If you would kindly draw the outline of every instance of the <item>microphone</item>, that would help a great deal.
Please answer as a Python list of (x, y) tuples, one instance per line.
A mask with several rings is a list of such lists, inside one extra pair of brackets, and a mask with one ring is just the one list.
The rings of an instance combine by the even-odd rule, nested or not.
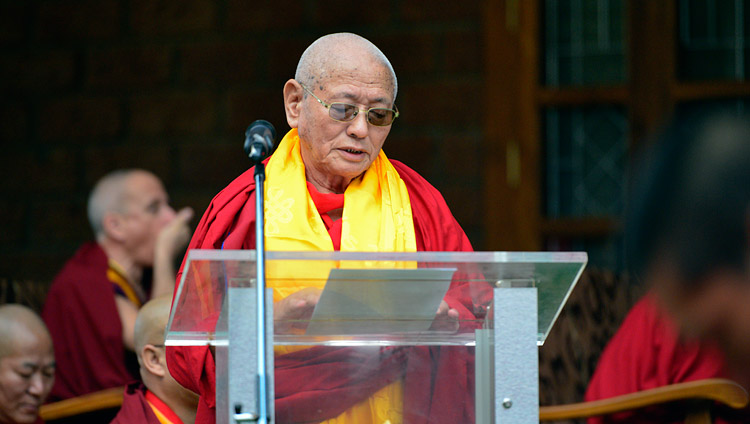
[(270, 155), (274, 145), (276, 137), (276, 132), (272, 124), (264, 120), (255, 120), (248, 128), (245, 133), (244, 150), (253, 163), (257, 164)]

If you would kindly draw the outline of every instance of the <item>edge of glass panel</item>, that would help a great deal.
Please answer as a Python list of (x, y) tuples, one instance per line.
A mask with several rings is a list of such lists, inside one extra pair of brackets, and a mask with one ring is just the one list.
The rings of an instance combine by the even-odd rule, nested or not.
[[(411, 252), (361, 252), (319, 251), (306, 252), (292, 251), (265, 251), (266, 260), (313, 260), (392, 261), (396, 260), (413, 261), (476, 263), (496, 262), (519, 263), (586, 263), (588, 259), (587, 253), (583, 252), (504, 252), (500, 251), (484, 252), (433, 252), (429, 251)], [(231, 250), (193, 249), (188, 252), (188, 261), (195, 260), (255, 260), (256, 255), (254, 250)]]
[[(565, 294), (547, 329), (538, 332), (538, 346), (543, 345), (550, 330), (554, 325), (570, 295), (578, 282), (588, 261), (587, 252), (501, 252), (497, 251), (481, 252), (349, 252), (334, 251), (294, 252), (266, 251), (266, 260), (293, 260), (382, 261), (410, 261), (468, 263), (576, 263), (581, 264), (573, 282)], [(194, 249), (189, 251), (186, 266), (192, 261), (199, 260), (253, 261), (257, 258), (254, 250), (232, 250)], [(203, 337), (176, 340), (167, 340), (165, 345), (184, 346), (227, 345), (226, 335), (215, 334), (210, 338), (207, 332)], [(181, 299), (183, 288), (187, 273), (182, 273), (174, 301)], [(362, 345), (381, 345), (376, 336), (366, 340), (361, 340)], [(474, 345), (473, 341), (460, 338), (449, 344), (466, 345)], [(446, 343), (431, 340), (430, 336), (424, 336), (421, 342), (426, 345)], [(172, 327), (175, 311), (174, 307), (170, 312), (167, 329)], [(345, 340), (332, 341), (332, 345), (340, 344), (346, 345), (352, 341)], [(299, 341), (314, 342), (314, 339), (301, 338)], [(403, 344), (393, 340), (389, 344)], [(413, 343), (404, 341), (404, 345)]]
[(587, 254), (584, 252), (570, 252), (573, 253), (582, 253), (585, 258), (584, 259), (573, 281), (561, 302), (546, 331), (539, 331), (537, 345), (542, 347), (567, 302), (574, 289), (577, 285), (587, 264)]

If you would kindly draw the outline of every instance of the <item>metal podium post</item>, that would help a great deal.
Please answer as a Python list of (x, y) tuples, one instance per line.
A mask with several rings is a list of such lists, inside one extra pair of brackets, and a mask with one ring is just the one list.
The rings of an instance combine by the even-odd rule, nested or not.
[(475, 370), (476, 374), (476, 424), (503, 424), (507, 423), (520, 424), (537, 424), (539, 420), (539, 391), (537, 335), (538, 331), (537, 287), (515, 287), (498, 282), (499, 287), (494, 289), (493, 318), (494, 330), (477, 330), (477, 337)]

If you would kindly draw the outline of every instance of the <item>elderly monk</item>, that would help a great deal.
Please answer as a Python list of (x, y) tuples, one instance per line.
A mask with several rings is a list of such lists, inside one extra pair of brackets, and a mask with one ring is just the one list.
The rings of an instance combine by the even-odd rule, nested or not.
[[(392, 66), (382, 52), (369, 41), (352, 33), (326, 35), (309, 46), (300, 58), (295, 77), (284, 84), (283, 94), (289, 131), (267, 163), (265, 193), (265, 243), (267, 250), (306, 251), (469, 251), (472, 247), (439, 192), (406, 165), (386, 157), (382, 147), (398, 113), (395, 104), (397, 81)], [(275, 359), (275, 409), (277, 422), (376, 423), (442, 423), (473, 422), (473, 357), (466, 348), (340, 348), (319, 346), (296, 351), (288, 347), (277, 348)], [(215, 197), (199, 224), (189, 247), (203, 249), (253, 249), (255, 245), (254, 221), (255, 188), (252, 169), (243, 174)], [(207, 348), (170, 348), (166, 349), (171, 372), (178, 382), (201, 394), (197, 422), (213, 422), (215, 415), (215, 369), (213, 353)], [(275, 321), (310, 315), (322, 287), (295, 287), (293, 281), (290, 286), (273, 286)], [(452, 285), (437, 314), (445, 319), (474, 318), (474, 307), (465, 285)], [(269, 280), (284, 270), (268, 269)]]
[(133, 424), (181, 424), (194, 422), (198, 403), (198, 395), (184, 388), (173, 379), (167, 368), (164, 343), (165, 339), (165, 331), (170, 311), (171, 297), (167, 296), (148, 301), (139, 311), (135, 325), (134, 340), (143, 383), (132, 383), (126, 388), (122, 408), (112, 423)]
[(39, 423), (43, 422), (38, 416), (40, 407), (51, 390), (55, 375), (55, 360), (51, 337), (42, 320), (30, 309), (22, 305), (9, 304), (0, 306), (0, 423), (6, 424)]
[[(57, 275), (52, 284), (44, 305), (42, 315), (52, 335), (58, 365), (56, 380), (50, 397), (55, 400), (65, 399), (108, 388), (124, 385), (138, 378), (137, 362), (134, 354), (133, 329), (138, 309), (150, 296), (160, 296), (172, 293), (174, 286), (174, 259), (182, 250), (189, 237), (188, 221), (193, 213), (188, 207), (177, 214), (169, 205), (167, 194), (160, 180), (150, 172), (135, 169), (115, 171), (102, 178), (93, 189), (88, 202), (88, 216), (97, 240), (82, 246)], [(144, 278), (144, 271), (153, 267), (153, 277), (150, 292)]]

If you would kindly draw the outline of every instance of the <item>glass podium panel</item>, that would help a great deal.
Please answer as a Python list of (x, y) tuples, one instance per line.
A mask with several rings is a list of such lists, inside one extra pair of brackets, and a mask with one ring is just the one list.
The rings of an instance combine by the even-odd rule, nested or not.
[[(361, 423), (434, 422), (489, 423), (500, 417), (501, 422), (538, 423), (538, 398), (537, 345), (541, 345), (588, 261), (586, 253), (534, 252), (425, 252), (403, 253), (333, 252), (266, 252), (266, 281), (269, 319), (266, 326), (274, 345), (267, 344), (266, 374), (271, 383), (266, 392), (272, 422), (344, 422)], [(191, 250), (188, 256), (167, 327), (166, 344), (192, 357), (208, 358), (206, 362), (192, 363), (188, 366), (216, 366), (216, 415), (218, 423), (235, 422), (236, 412), (257, 412), (257, 329), (251, 318), (256, 314), (255, 251), (246, 250)], [(318, 300), (315, 308), (296, 318), (270, 322), (271, 311), (301, 293), (310, 293)], [(506, 399), (513, 399), (513, 409), (497, 406)], [(454, 308), (447, 317), (436, 312)]]
[[(266, 285), (277, 301), (301, 289), (322, 291), (320, 301), (311, 316), (274, 323), (274, 345), (384, 346), (413, 345), (450, 345), (475, 346), (475, 329), (493, 329), (492, 313), (493, 289), (497, 287), (536, 287), (538, 294), (538, 344), (542, 345), (562, 307), (586, 265), (587, 255), (581, 252), (415, 252), (411, 253), (357, 252), (270, 252), (266, 253)], [(168, 325), (167, 344), (172, 346), (227, 345), (227, 323), (223, 314), (228, 287), (255, 287), (255, 252), (251, 250), (191, 250), (188, 256)], [(442, 299), (459, 312), (458, 322), (435, 320), (435, 314)]]

